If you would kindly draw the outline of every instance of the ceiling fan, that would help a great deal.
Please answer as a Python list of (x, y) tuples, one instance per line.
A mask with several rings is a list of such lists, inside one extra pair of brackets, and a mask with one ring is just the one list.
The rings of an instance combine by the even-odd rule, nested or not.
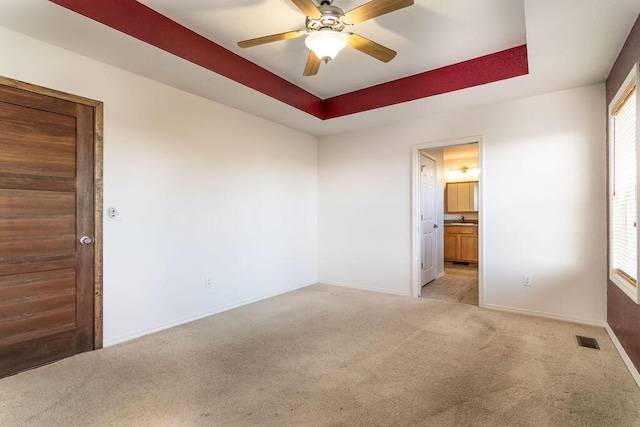
[(312, 0), (291, 0), (306, 16), (306, 30), (290, 31), (238, 42), (239, 48), (246, 48), (277, 41), (306, 36), (305, 43), (310, 50), (309, 56), (303, 74), (305, 76), (316, 75), (323, 60), (326, 64), (335, 57), (340, 50), (347, 46), (358, 50), (383, 62), (388, 62), (396, 56), (396, 52), (384, 46), (356, 34), (342, 32), (345, 28), (412, 5), (415, 0), (374, 0), (353, 9), (345, 13), (338, 7), (332, 6), (333, 0), (320, 0), (320, 5), (316, 5)]

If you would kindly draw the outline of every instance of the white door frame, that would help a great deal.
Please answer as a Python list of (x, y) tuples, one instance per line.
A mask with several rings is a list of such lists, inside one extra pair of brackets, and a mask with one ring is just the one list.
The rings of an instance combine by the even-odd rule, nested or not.
[(424, 150), (441, 148), (458, 145), (474, 143), (478, 143), (479, 186), (478, 190), (479, 194), (478, 206), (479, 210), (478, 214), (479, 222), (478, 226), (479, 240), (478, 256), (479, 280), (479, 306), (484, 307), (484, 259), (483, 255), (484, 249), (484, 227), (485, 221), (483, 220), (484, 212), (483, 206), (484, 186), (482, 177), (483, 165), (483, 136), (471, 136), (461, 138), (423, 143), (412, 146), (412, 168), (411, 220), (412, 228), (411, 236), (412, 248), (412, 259), (411, 266), (412, 288), (411, 293), (414, 298), (418, 298), (421, 287), (421, 271), (420, 266), (421, 258), (420, 235), (420, 212), (420, 151)]

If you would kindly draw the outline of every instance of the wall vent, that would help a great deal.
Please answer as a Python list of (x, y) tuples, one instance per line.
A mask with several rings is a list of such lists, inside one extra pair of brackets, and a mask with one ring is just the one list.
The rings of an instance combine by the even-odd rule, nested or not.
[(588, 337), (578, 336), (577, 334), (577, 338), (579, 346), (595, 349), (599, 350), (599, 346), (596, 340), (596, 339)]

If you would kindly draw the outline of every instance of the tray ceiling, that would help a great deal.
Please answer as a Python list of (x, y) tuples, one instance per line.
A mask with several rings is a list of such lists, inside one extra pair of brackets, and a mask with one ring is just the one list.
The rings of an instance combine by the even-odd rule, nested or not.
[[(240, 40), (303, 27), (303, 16), (289, 0), (142, 0), (141, 4), (128, 0), (54, 0), (0, 0), (0, 26), (112, 65), (310, 134), (321, 136), (399, 122), (404, 120), (590, 84), (604, 81), (640, 10), (638, 0), (617, 0), (610, 2), (593, 0), (416, 0), (415, 5), (355, 26), (353, 31), (398, 51), (398, 56), (386, 65), (357, 51), (345, 50), (314, 77), (301, 77), (307, 53), (303, 39), (278, 42), (249, 49), (238, 49), (235, 44)], [(68, 3), (102, 10), (134, 31), (154, 31), (127, 15), (127, 8), (134, 3), (203, 38), (239, 60), (270, 75), (273, 79), (257, 79), (236, 61), (221, 61), (199, 53), (200, 59), (243, 76), (247, 83), (242, 83), (120, 31), (54, 3)], [(492, 68), (493, 57), (485, 55), (510, 48), (526, 52), (526, 73), (520, 68), (499, 78), (478, 80), (476, 76)], [(274, 83), (290, 88), (283, 92), (305, 94), (313, 103), (328, 97), (322, 104), (304, 108), (264, 95)], [(436, 74), (467, 83), (433, 88), (432, 77)], [(326, 104), (332, 100), (343, 112), (321, 121)], [(351, 0), (336, 0), (335, 4), (346, 10), (364, 3)], [(156, 37), (171, 42), (172, 34), (155, 29)], [(179, 47), (188, 53), (196, 52), (191, 44)], [(498, 55), (503, 66), (511, 62), (507, 56)], [(356, 105), (364, 99), (369, 108)], [(266, 90), (257, 89), (251, 85), (262, 85)], [(358, 107), (349, 112), (351, 103)], [(378, 93), (379, 86), (387, 89)]]
[[(241, 0), (237, 1), (171, 0), (141, 0), (140, 2), (186, 27), (323, 99), (490, 54), (525, 44), (526, 40), (524, 9), (523, 0), (415, 0), (414, 5), (348, 28), (349, 32), (356, 33), (386, 46), (398, 52), (396, 58), (385, 64), (355, 50), (346, 48), (329, 64), (322, 64), (317, 76), (303, 77), (302, 72), (309, 53), (302, 38), (277, 42), (246, 49), (237, 48), (236, 42), (243, 40), (281, 32), (304, 29), (305, 17), (290, 0)], [(335, 0), (333, 4), (348, 12), (368, 0)]]

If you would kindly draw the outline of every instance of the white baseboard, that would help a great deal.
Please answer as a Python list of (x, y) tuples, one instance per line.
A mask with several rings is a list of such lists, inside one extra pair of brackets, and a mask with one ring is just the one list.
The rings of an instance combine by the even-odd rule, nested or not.
[(490, 304), (484, 304), (480, 307), (489, 309), (533, 316), (576, 323), (606, 328), (608, 325), (606, 321), (569, 316), (531, 310)]
[(376, 292), (409, 297), (411, 296), (411, 292), (405, 292), (399, 291), (360, 285), (341, 282), (337, 282), (324, 280), (321, 280), (317, 283), (322, 284), (343, 287)]
[(445, 272), (444, 271), (439, 273), (438, 273), (435, 280), (440, 279), (440, 278), (445, 276)]
[(640, 388), (640, 374), (635, 366), (629, 357), (624, 348), (611, 328), (608, 324), (604, 327), (613, 343), (637, 384)]
[(204, 318), (213, 315), (240, 307), (246, 305), (283, 294), (289, 292), (316, 284), (317, 282), (309, 283), (264, 294), (245, 299), (235, 303), (224, 306), (218, 307), (208, 311), (202, 312), (186, 317), (175, 320), (152, 328), (105, 340), (103, 347), (107, 347), (115, 345), (138, 338), (142, 336), (154, 333)]

